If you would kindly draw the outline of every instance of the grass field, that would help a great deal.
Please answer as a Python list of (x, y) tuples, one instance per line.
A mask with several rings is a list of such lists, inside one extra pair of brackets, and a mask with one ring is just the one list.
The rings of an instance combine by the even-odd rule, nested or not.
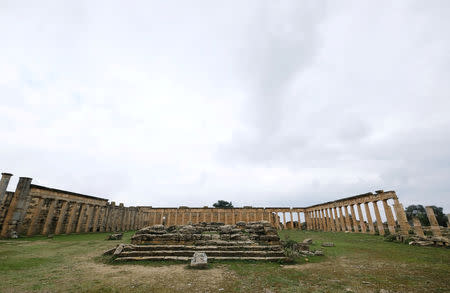
[(103, 251), (122, 242), (129, 242), (132, 232), (125, 233), (123, 241), (105, 241), (107, 234), (60, 235), (50, 239), (43, 237), (37, 237), (0, 241), (0, 292), (190, 292), (378, 292), (382, 289), (392, 292), (450, 292), (450, 249), (416, 247), (384, 241), (381, 237), (369, 235), (326, 232), (306, 232), (290, 230), (280, 232), (282, 238), (288, 235), (290, 239), (301, 241), (306, 238), (311, 238), (315, 241), (311, 248), (319, 249), (321, 242), (334, 242), (336, 247), (321, 248), (326, 255), (298, 259), (298, 263), (291, 265), (272, 263), (228, 262), (213, 263), (208, 270), (190, 270), (185, 263), (144, 263), (110, 264), (107, 258), (101, 256)]

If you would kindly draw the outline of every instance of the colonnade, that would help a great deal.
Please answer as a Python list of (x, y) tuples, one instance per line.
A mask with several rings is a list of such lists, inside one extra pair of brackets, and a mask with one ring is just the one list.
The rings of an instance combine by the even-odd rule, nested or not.
[(165, 224), (166, 225), (185, 225), (190, 223), (194, 224), (204, 222), (219, 222), (227, 224), (235, 224), (238, 222), (246, 222), (267, 221), (275, 225), (278, 219), (270, 212), (263, 208), (244, 207), (242, 208), (228, 208), (224, 209), (207, 207), (199, 208), (186, 207), (172, 208), (163, 208), (141, 207), (140, 208), (147, 215), (144, 221), (145, 225)]
[[(398, 230), (404, 235), (408, 234), (410, 228), (403, 207), (394, 191), (378, 191), (345, 198), (308, 207), (257, 207), (245, 206), (241, 208), (229, 208), (225, 209), (206, 207), (154, 208), (150, 206), (126, 207), (122, 204), (117, 205), (107, 199), (31, 184), (32, 178), (20, 177), (15, 192), (10, 192), (6, 190), (12, 174), (3, 173), (0, 182), (0, 237), (10, 237), (12, 231), (20, 235), (53, 234), (65, 234), (91, 232), (102, 232), (136, 230), (143, 227), (157, 224), (172, 225), (185, 225), (190, 223), (215, 222), (230, 224), (245, 222), (268, 221), (279, 229), (296, 229), (356, 232), (385, 235), (386, 228), (392, 234)], [(434, 236), (439, 236), (441, 232), (431, 206), (426, 208)], [(417, 219), (413, 219), (414, 229), (419, 236), (424, 234), (421, 226)], [(383, 209), (387, 224), (385, 228), (379, 209)]]
[(3, 173), (0, 182), (0, 237), (10, 237), (12, 232), (22, 235), (32, 235), (65, 234), (91, 232), (101, 232), (135, 230), (143, 227), (146, 214), (137, 207), (125, 207), (122, 203), (116, 206), (115, 202), (109, 203), (107, 199), (90, 196), (66, 191), (31, 184), (31, 178), (20, 177), (15, 192), (7, 192), (6, 188), (12, 174)]
[[(337, 231), (343, 231), (367, 233), (374, 234), (377, 232), (381, 235), (385, 235), (385, 230), (379, 208), (379, 202), (381, 202), (387, 222), (388, 231), (392, 234), (396, 232), (396, 221), (398, 222), (401, 233), (407, 235), (410, 227), (407, 221), (403, 206), (399, 201), (394, 191), (385, 192), (380, 190), (374, 194), (370, 193), (342, 199), (335, 201), (313, 206), (306, 209), (306, 222), (308, 230)], [(370, 207), (371, 205), (376, 218), (372, 217)], [(387, 200), (392, 200), (394, 203), (392, 207)], [(397, 217), (395, 221), (393, 211)], [(363, 212), (364, 207), (365, 216)]]

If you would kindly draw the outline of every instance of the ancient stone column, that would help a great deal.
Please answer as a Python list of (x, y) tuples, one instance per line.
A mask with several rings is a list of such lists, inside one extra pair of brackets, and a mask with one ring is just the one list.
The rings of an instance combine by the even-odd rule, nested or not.
[(391, 234), (395, 234), (395, 221), (392, 212), (391, 208), (387, 202), (386, 198), (385, 200), (382, 200), (383, 204), (383, 205), (387, 219), (388, 224), (388, 228)]
[(57, 200), (52, 200), (51, 204), (50, 202), (50, 206), (48, 209), (47, 218), (46, 216), (44, 226), (42, 229), (42, 234), (45, 235), (51, 234), (50, 230), (53, 220), (53, 216), (55, 215), (55, 211), (56, 205), (58, 202)]
[(7, 189), (10, 179), (12, 176), (12, 174), (8, 173), (2, 173), (1, 176), (2, 174), (0, 181), (0, 208), (3, 204), (4, 200), (6, 197), (6, 193)]
[(330, 231), (330, 223), (327, 213), (326, 208), (322, 208), (321, 210), (324, 223), (324, 231)]
[(342, 228), (340, 224), (338, 214), (337, 209), (336, 207), (332, 207), (332, 209), (335, 221), (336, 229), (337, 232), (342, 231)]
[(315, 210), (316, 224), (316, 230), (321, 230), (322, 228), (322, 224), (320, 215), (320, 211), (319, 210)]
[[(94, 207), (92, 205), (88, 205), (86, 210), (87, 216), (86, 223), (84, 228), (84, 232), (89, 232), (91, 223), (93, 216), (93, 209)], [(121, 225), (120, 226), (121, 228)]]
[(376, 218), (378, 230), (380, 235), (385, 235), (385, 232), (382, 220), (381, 221), (381, 216), (378, 208), (377, 201), (373, 201), (372, 203), (373, 205)]
[(340, 224), (342, 228), (342, 231), (348, 231), (346, 226), (345, 219), (342, 208), (342, 206), (339, 206), (338, 208), (339, 214), (339, 218)]
[(292, 210), (290, 210), (289, 214), (290, 212), (290, 223), (291, 221), (290, 229), (294, 229), (294, 222)]
[(323, 229), (322, 220), (320, 210), (316, 210), (317, 222), (317, 230), (319, 230), (319, 231)]
[(286, 219), (285, 212), (282, 212), (283, 216), (283, 229), (286, 229)]
[(397, 220), (399, 224), (402, 236), (403, 235), (408, 235), (409, 233), (410, 226), (407, 220), (407, 219), (403, 206), (398, 200), (397, 198), (394, 198), (394, 210), (396, 214)]
[[(128, 210), (128, 225), (127, 230), (134, 230), (134, 207), (129, 207)], [(150, 223), (150, 215), (149, 217), (149, 225)], [(101, 207), (98, 208), (101, 210)], [(101, 215), (101, 212), (100, 213)]]
[(108, 202), (104, 208), (102, 220), (101, 232), (104, 232), (109, 231), (108, 228), (109, 219), (110, 215), (110, 205)]
[(417, 217), (413, 217), (413, 222), (415, 234), (421, 237), (425, 237), (420, 221)]
[(347, 230), (348, 231), (352, 232), (352, 227), (350, 221), (350, 219), (348, 211), (348, 206), (344, 206), (345, 215), (345, 219)]
[[(131, 207), (125, 207), (124, 210), (124, 221), (122, 226), (122, 230), (125, 231), (133, 230), (132, 229), (132, 222), (133, 208)], [(96, 228), (95, 225), (95, 212), (94, 214), (94, 221), (92, 229), (94, 232)], [(147, 220), (149, 220), (149, 217), (147, 212)], [(99, 209), (101, 208), (99, 207), (98, 207)]]
[(354, 206), (354, 204), (352, 204), (350, 205), (351, 209), (351, 213), (352, 213), (351, 217), (352, 219), (354, 232), (359, 232), (359, 229), (357, 220), (355, 211)]
[(39, 198), (37, 203), (33, 211), (30, 224), (27, 232), (27, 236), (31, 236), (35, 234), (36, 234), (37, 227), (37, 224), (42, 207), (44, 200), (43, 198)]
[[(152, 225), (156, 225), (157, 223), (157, 212), (155, 211), (153, 211), (153, 218)], [(184, 222), (184, 213), (183, 211), (182, 218), (182, 222)]]
[(320, 209), (319, 209), (315, 212), (317, 212), (318, 230), (320, 230), (318, 231), (323, 230), (324, 226), (323, 227), (322, 215)]
[[(130, 230), (135, 230), (135, 218), (136, 212), (135, 207), (130, 207)], [(149, 215), (149, 226), (151, 222), (150, 212)]]
[(327, 213), (328, 217), (330, 220), (330, 225), (331, 231), (336, 231), (336, 227), (335, 222), (333, 217), (332, 208), (328, 207), (327, 208)]
[(82, 227), (85, 221), (84, 220), (87, 207), (87, 206), (88, 205), (83, 203), (81, 209), (79, 217), (77, 222), (76, 233), (80, 233), (82, 231)]
[[(127, 212), (128, 208), (124, 207), (121, 210), (121, 221), (119, 221), (119, 227), (120, 231), (126, 231), (127, 226), (128, 214)], [(95, 207), (93, 207), (93, 212), (92, 210), (93, 218), (95, 215)], [(147, 221), (147, 214), (146, 212), (145, 220)]]
[(326, 209), (322, 208), (321, 210), (323, 223), (324, 227), (324, 230), (322, 231), (329, 231), (329, 220), (326, 213)]
[[(95, 211), (93, 223), (92, 230), (93, 232), (97, 232), (97, 231), (99, 224), (99, 220), (101, 209), (101, 207), (97, 205), (95, 207)], [(127, 225), (127, 228), (130, 229), (130, 227), (131, 226)]]
[(367, 233), (366, 225), (365, 224), (363, 215), (361, 207), (361, 203), (357, 203), (357, 207), (359, 219), (359, 224), (361, 228), (361, 232), (363, 233)]
[(30, 187), (32, 179), (25, 177), (20, 177), (14, 194), (3, 222), (2, 230), (0, 236), (1, 237), (9, 237), (11, 232), (15, 231), (20, 235), (21, 226), (25, 217), (28, 206), (31, 200), (31, 196), (29, 195)]
[[(298, 227), (296, 227), (300, 230), (302, 230), (302, 225), (300, 216), (300, 212), (297, 212), (297, 217)], [(305, 214), (305, 221), (307, 225), (307, 221), (306, 212)]]
[[(124, 231), (128, 231), (131, 230), (131, 221), (132, 209), (131, 207), (127, 207), (128, 208), (125, 208), (125, 215), (126, 220), (124, 228)], [(147, 226), (150, 222), (150, 215), (147, 211)], [(94, 218), (95, 220), (95, 215)], [(93, 228), (94, 230), (94, 227)]]
[(326, 226), (324, 217), (323, 210), (321, 209), (319, 209), (318, 212), (320, 228), (320, 230), (324, 231), (326, 230)]
[[(221, 215), (220, 217), (221, 214), (219, 209), (217, 209), (217, 222), (221, 223)], [(247, 223), (248, 221), (248, 213), (247, 215)]]
[(60, 212), (55, 229), (55, 234), (57, 235), (62, 233), (63, 224), (65, 219), (69, 204), (69, 202), (65, 201), (64, 201), (61, 208)]
[(175, 221), (174, 225), (178, 225), (178, 209), (176, 209), (175, 212)]
[(306, 223), (305, 230), (311, 230), (310, 224), (311, 224), (310, 218), (310, 214), (309, 211), (304, 211), (305, 225)]
[(328, 220), (326, 214), (325, 209), (322, 208), (321, 210), (323, 225), (323, 231), (328, 231), (329, 227)]
[(167, 226), (171, 226), (172, 223), (171, 222), (172, 218), (171, 220), (172, 216), (171, 218), (171, 211), (169, 210), (167, 211), (167, 215), (166, 222)]
[[(122, 231), (122, 226), (124, 219), (124, 204), (120, 202), (118, 210), (118, 215), (116, 223), (116, 226), (118, 231)], [(142, 220), (144, 220), (145, 219), (143, 214)], [(88, 221), (87, 225), (88, 227), (90, 223)], [(90, 220), (89, 218), (88, 220)]]
[[(108, 207), (108, 211), (107, 226), (107, 230), (108, 232), (113, 231), (115, 231), (114, 223), (115, 219), (115, 203), (113, 200)], [(139, 228), (139, 218), (137, 218), (137, 225)]]
[(70, 208), (68, 222), (66, 226), (66, 234), (70, 234), (72, 231), (74, 224), (76, 214), (79, 208), (79, 204), (77, 203), (73, 203)]
[(433, 210), (431, 206), (425, 206), (426, 210), (427, 216), (429, 220), (431, 229), (434, 236), (442, 237), (441, 230), (440, 232), (440, 227), (438, 223)]
[(369, 207), (368, 202), (365, 202), (364, 204), (367, 218), (370, 234), (374, 234), (375, 232), (374, 226), (373, 223), (372, 218)]

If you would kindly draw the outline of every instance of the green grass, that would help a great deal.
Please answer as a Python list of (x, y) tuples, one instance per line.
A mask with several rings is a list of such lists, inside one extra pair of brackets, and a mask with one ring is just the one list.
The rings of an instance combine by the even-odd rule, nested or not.
[[(120, 243), (129, 243), (133, 232), (126, 232), (122, 241), (106, 241), (108, 233), (69, 235), (59, 235), (51, 239), (44, 237), (35, 237), (0, 241), (0, 292), (209, 292), (234, 292), (262, 292), (266, 289), (276, 292), (344, 292), (350, 290), (354, 292), (379, 292), (380, 288), (396, 292), (450, 292), (450, 250), (445, 248), (419, 247), (383, 241), (383, 237), (353, 233), (314, 232), (288, 230), (279, 232), (282, 239), (288, 236), (292, 240), (301, 241), (306, 238), (312, 238), (314, 242), (311, 248), (323, 250), (326, 256), (300, 257), (293, 265), (274, 263), (225, 261), (227, 262), (212, 262), (207, 270), (194, 270), (187, 267), (186, 263), (168, 262), (113, 263), (109, 257), (102, 256), (102, 252)], [(321, 242), (334, 242), (336, 247), (320, 247)]]

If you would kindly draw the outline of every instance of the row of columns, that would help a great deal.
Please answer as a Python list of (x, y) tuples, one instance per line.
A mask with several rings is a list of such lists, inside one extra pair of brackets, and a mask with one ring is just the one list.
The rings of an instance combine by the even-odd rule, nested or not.
[(207, 208), (194, 210), (183, 208), (155, 209), (146, 208), (147, 217), (145, 219), (145, 224), (147, 225), (164, 224), (168, 226), (175, 225), (185, 225), (190, 223), (213, 222), (222, 222), (226, 224), (235, 224), (238, 222), (246, 222), (267, 221), (275, 224), (276, 220), (273, 214), (263, 209), (225, 209)]
[[(122, 203), (117, 207), (114, 202), (110, 204), (68, 200), (56, 198), (34, 197), (34, 204), (31, 211), (27, 212), (32, 201), (30, 194), (31, 178), (20, 177), (14, 194), (6, 192), (12, 174), (3, 173), (0, 182), (0, 236), (7, 237), (9, 232), (13, 230), (21, 234), (31, 235), (40, 234), (53, 234), (133, 230), (154, 224), (177, 225), (184, 225), (189, 223), (210, 222), (223, 222), (227, 224), (236, 224), (237, 222), (268, 221), (280, 229), (294, 229), (294, 215), (297, 214), (297, 229), (302, 229), (301, 213), (303, 213), (307, 230), (338, 231), (350, 231), (375, 234), (377, 230), (382, 235), (386, 234), (377, 202), (381, 201), (386, 217), (389, 233), (396, 233), (396, 223), (392, 209), (394, 209), (399, 227), (402, 234), (408, 234), (410, 226), (407, 221), (403, 206), (393, 192), (370, 194), (366, 197), (359, 197), (353, 201), (343, 200), (308, 208), (254, 208), (250, 207), (226, 209), (204, 208), (192, 209), (185, 207), (164, 209), (164, 208), (155, 209), (146, 207), (131, 207), (125, 208)], [(433, 234), (437, 236), (441, 235), (440, 229), (433, 211), (431, 207), (425, 207), (428, 216)], [(418, 235), (423, 235), (422, 228), (418, 219), (413, 219), (414, 229)], [(373, 220), (370, 209), (371, 204), (374, 212), (376, 224)], [(388, 202), (391, 198), (395, 204), (391, 207)], [(286, 212), (290, 217), (290, 222), (286, 222)], [(31, 214), (28, 219), (30, 223), (25, 223), (27, 214)], [(364, 220), (363, 208), (366, 216)]]
[[(375, 200), (370, 202), (357, 202), (349, 204), (336, 204), (328, 206), (319, 206), (307, 211), (306, 217), (307, 226), (308, 230), (339, 231), (350, 231), (374, 234), (377, 229), (380, 235), (385, 235), (385, 230), (377, 202), (379, 200)], [(409, 225), (406, 218), (402, 204), (398, 202), (398, 199), (394, 198), (394, 209), (402, 234), (408, 234), (409, 229)], [(388, 202), (388, 199), (381, 200), (386, 216), (389, 233), (396, 233), (396, 224), (391, 207)], [(372, 206), (375, 214), (376, 228), (370, 210), (370, 203)], [(361, 205), (364, 205), (367, 222), (364, 220), (364, 216)]]
[(6, 189), (12, 174), (7, 173), (3, 173), (0, 182), (0, 221), (0, 237), (9, 237), (13, 231), (20, 235), (32, 235), (65, 234), (91, 232), (101, 232), (135, 230), (144, 227), (144, 219), (149, 215), (136, 207), (129, 207), (125, 208), (123, 204), (116, 206), (114, 202), (110, 204), (101, 202), (97, 203), (87, 202), (80, 200), (74, 200), (31, 195), (30, 190), (32, 178), (20, 177), (16, 189), (10, 201), (7, 203), (7, 194)]
[[(283, 210), (276, 210), (276, 208), (274, 212), (274, 217), (278, 218), (276, 225), (277, 229), (296, 229), (294, 228), (301, 230), (302, 228), (301, 214), (303, 213), (306, 218), (306, 214), (302, 211), (297, 210), (295, 209), (287, 211), (287, 212)], [(297, 217), (297, 225), (295, 228), (294, 219), (294, 215), (298, 216)], [(286, 220), (286, 214), (289, 214), (290, 218), (290, 222)], [(281, 218), (279, 215), (281, 212)]]

